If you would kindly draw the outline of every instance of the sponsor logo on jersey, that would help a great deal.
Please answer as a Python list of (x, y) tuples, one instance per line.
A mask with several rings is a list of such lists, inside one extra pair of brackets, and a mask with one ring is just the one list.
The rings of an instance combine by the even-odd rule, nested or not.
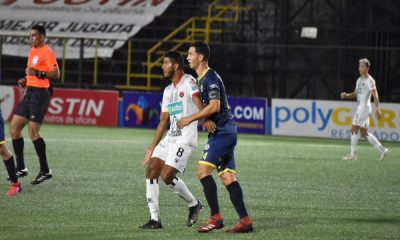
[(218, 85), (216, 84), (211, 84), (209, 88), (212, 89), (216, 89), (214, 88), (219, 89)]
[(170, 115), (171, 116), (181, 114), (183, 113), (183, 105), (181, 101), (173, 103), (172, 103), (168, 105), (168, 111)]

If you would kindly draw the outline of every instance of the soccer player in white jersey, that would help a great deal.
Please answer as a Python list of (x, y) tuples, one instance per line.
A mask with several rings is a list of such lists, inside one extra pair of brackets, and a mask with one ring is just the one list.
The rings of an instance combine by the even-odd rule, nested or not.
[(380, 156), (379, 160), (383, 160), (386, 156), (388, 152), (388, 149), (383, 147), (381, 143), (377, 139), (374, 135), (368, 132), (369, 120), (370, 115), (372, 111), (371, 104), (371, 94), (374, 98), (375, 108), (378, 119), (381, 117), (381, 112), (380, 107), (379, 98), (376, 86), (375, 81), (368, 73), (370, 65), (369, 59), (364, 58), (359, 60), (359, 70), (360, 76), (357, 81), (355, 90), (351, 93), (341, 92), (341, 99), (353, 99), (357, 98), (358, 104), (357, 109), (354, 115), (352, 123), (351, 134), (351, 149), (350, 154), (342, 158), (345, 160), (357, 160), (357, 146), (359, 138), (358, 132), (360, 131), (362, 137), (366, 138), (370, 144), (376, 148), (379, 152)]
[[(146, 177), (146, 182), (147, 188), (146, 193), (148, 205), (150, 212), (150, 220), (139, 228), (146, 229), (158, 229), (162, 228), (160, 217), (159, 204), (159, 188), (158, 179), (160, 175), (163, 180), (176, 194), (187, 202), (189, 207), (189, 213), (187, 225), (191, 226), (197, 221), (202, 205), (200, 201), (194, 197), (185, 184), (181, 179), (176, 176), (178, 172), (183, 173), (187, 163), (196, 147), (197, 141), (197, 131), (198, 125), (197, 121), (182, 129), (180, 129), (175, 125), (179, 119), (197, 112), (204, 107), (200, 98), (199, 90), (194, 78), (190, 75), (184, 73), (183, 69), (184, 65), (184, 60), (181, 54), (175, 51), (167, 52), (164, 58), (162, 68), (165, 77), (171, 79), (172, 83), (165, 88), (162, 103), (160, 121), (151, 144), (145, 153), (145, 157), (143, 161), (143, 166), (147, 166)], [(164, 133), (169, 124), (171, 125), (166, 136), (162, 139)]]

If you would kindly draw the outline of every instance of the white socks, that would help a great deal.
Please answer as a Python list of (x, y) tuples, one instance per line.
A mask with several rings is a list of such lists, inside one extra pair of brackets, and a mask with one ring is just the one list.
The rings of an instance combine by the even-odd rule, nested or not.
[[(385, 150), (384, 149), (382, 145), (373, 134), (369, 133), (368, 132), (368, 136), (366, 136), (366, 138), (371, 145), (375, 148), (381, 153)], [(358, 134), (354, 133), (352, 133), (351, 136), (351, 148), (350, 155), (355, 156), (357, 151), (357, 146), (359, 138)]]
[(358, 134), (356, 133), (352, 133), (351, 136), (351, 148), (350, 155), (352, 156), (356, 156), (357, 146), (359, 138)]
[(151, 216), (151, 219), (158, 222), (160, 221), (159, 201), (159, 188), (158, 179), (146, 179), (146, 193), (147, 201)]
[(172, 182), (172, 183), (168, 185), (174, 192), (188, 203), (189, 207), (197, 206), (198, 202), (197, 200), (189, 190), (185, 184), (180, 178), (176, 177), (175, 177)]
[[(159, 188), (158, 179), (146, 179), (146, 193), (147, 201), (151, 217), (151, 219), (158, 222), (160, 221), (159, 198)], [(186, 201), (190, 207), (196, 206), (198, 203), (198, 201), (189, 190), (183, 181), (179, 178), (175, 177), (170, 185), (168, 185), (175, 193)]]
[(369, 133), (368, 132), (368, 136), (366, 137), (369, 143), (381, 153), (385, 150), (384, 149), (382, 145), (373, 134)]

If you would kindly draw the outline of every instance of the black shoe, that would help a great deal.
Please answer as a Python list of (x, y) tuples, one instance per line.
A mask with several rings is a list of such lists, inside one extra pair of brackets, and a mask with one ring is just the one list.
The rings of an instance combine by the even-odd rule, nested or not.
[(197, 222), (200, 211), (202, 209), (202, 205), (201, 201), (197, 199), (198, 203), (197, 205), (189, 208), (189, 214), (187, 222), (187, 226), (192, 226)]
[(42, 182), (51, 178), (52, 178), (52, 173), (50, 169), (48, 173), (39, 172), (39, 173), (35, 179), (31, 183), (32, 185), (36, 185), (42, 183)]
[[(17, 178), (21, 178), (27, 176), (28, 176), (28, 170), (29, 169), (25, 168), (21, 170), (17, 170), (17, 173), (16, 171)], [(8, 175), (7, 180), (8, 181), (10, 181), (10, 177)]]
[(161, 222), (162, 221), (158, 222), (150, 219), (147, 223), (139, 227), (139, 228), (144, 229), (161, 229), (163, 228)]

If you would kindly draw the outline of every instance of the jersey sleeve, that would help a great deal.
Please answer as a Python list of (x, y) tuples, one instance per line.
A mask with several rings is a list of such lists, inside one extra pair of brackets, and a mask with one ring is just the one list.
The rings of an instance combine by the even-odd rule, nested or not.
[(191, 77), (187, 80), (186, 87), (186, 88), (190, 96), (191, 97), (192, 97), (199, 94), (199, 89), (196, 83), (196, 80), (192, 77)]
[(161, 106), (161, 112), (168, 112), (168, 104), (169, 100), (168, 98), (170, 97), (168, 93), (169, 93), (168, 88), (168, 87), (164, 90), (163, 95)]
[(356, 92), (358, 92), (359, 80), (360, 79), (357, 79), (356, 84), (354, 88), (354, 92), (358, 93)]
[(375, 80), (371, 78), (370, 80), (369, 91), (371, 91), (375, 89), (376, 89), (376, 85)]
[(209, 78), (205, 85), (206, 85), (207, 94), (210, 101), (211, 100), (219, 100), (220, 98), (221, 93), (221, 89), (217, 78), (216, 77), (212, 77), (210, 78)]
[(48, 68), (49, 70), (50, 68), (50, 71), (59, 66), (58, 65), (56, 58), (55, 53), (51, 51), (48, 51), (47, 54), (46, 60), (46, 64)]

